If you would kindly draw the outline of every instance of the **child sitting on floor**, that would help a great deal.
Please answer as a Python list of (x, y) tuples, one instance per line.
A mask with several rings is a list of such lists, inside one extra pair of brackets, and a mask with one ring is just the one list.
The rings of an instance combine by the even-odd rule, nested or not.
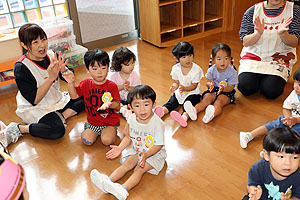
[(118, 113), (115, 111), (120, 109), (120, 96), (117, 85), (113, 82), (106, 79), (109, 69), (109, 57), (106, 51), (98, 49), (92, 50), (85, 53), (84, 57), (84, 61), (87, 69), (92, 78), (88, 78), (80, 82), (76, 88), (75, 85), (75, 79), (74, 75), (71, 71), (63, 75), (63, 76), (68, 83), (68, 90), (71, 98), (75, 99), (83, 95), (87, 117), (87, 121), (84, 126), (84, 130), (81, 135), (81, 138), (84, 144), (91, 145), (95, 142), (98, 136), (100, 136), (101, 140), (104, 145), (109, 145), (116, 141), (117, 129), (120, 121)]
[(128, 48), (121, 46), (116, 49), (113, 54), (112, 59), (111, 69), (114, 73), (111, 75), (110, 79), (117, 84), (121, 99), (121, 106), (120, 113), (127, 119), (132, 114), (131, 110), (127, 108), (127, 103), (128, 105), (127, 98), (128, 92), (134, 87), (141, 84), (140, 78), (137, 72), (134, 71), (134, 66), (136, 59), (136, 57), (133, 52), (128, 49)]
[(300, 80), (300, 69), (299, 69), (294, 73), (293, 77), (294, 81), (293, 87), (294, 89), (290, 94), (285, 100), (283, 104), (283, 115), (279, 116), (280, 117), (276, 120), (272, 121), (255, 129), (250, 132), (240, 132), (240, 144), (242, 148), (246, 148), (248, 143), (252, 140), (257, 137), (265, 134), (269, 131), (274, 128), (281, 127), (288, 127), (295, 131), (296, 133), (300, 135)]
[(194, 106), (200, 101), (201, 97), (200, 81), (203, 76), (203, 71), (198, 65), (193, 62), (194, 54), (194, 48), (190, 43), (186, 42), (179, 42), (173, 47), (172, 52), (174, 58), (177, 63), (172, 67), (171, 75), (173, 80), (173, 82), (170, 88), (170, 91), (172, 95), (167, 103), (162, 106), (158, 106), (155, 108), (155, 112), (158, 116), (162, 117), (170, 112), (170, 115), (174, 120), (179, 122), (182, 127), (187, 127), (187, 121), (189, 117), (184, 108), (182, 115), (175, 111), (174, 110), (180, 105), (182, 105), (186, 102), (188, 102)]
[(223, 107), (228, 104), (234, 104), (235, 102), (234, 93), (235, 95), (235, 86), (238, 82), (238, 77), (237, 72), (232, 64), (231, 51), (230, 47), (223, 43), (217, 43), (212, 49), (212, 55), (211, 53), (212, 60), (215, 64), (209, 68), (206, 74), (207, 81), (206, 85), (208, 90), (202, 93), (203, 100), (194, 107), (190, 102), (184, 102), (184, 108), (192, 120), (197, 120), (197, 114), (205, 109), (205, 114), (202, 120), (204, 123), (208, 123), (215, 117), (221, 114)]
[(244, 197), (243, 200), (256, 200), (260, 199), (265, 200), (277, 200), (300, 199), (300, 186), (299, 182), (300, 178), (299, 159), (300, 149), (300, 136), (289, 128), (274, 128), (265, 135), (263, 142), (263, 158), (252, 165), (248, 173), (248, 182), (247, 189), (249, 194)]
[[(135, 112), (128, 118), (124, 133), (124, 137), (118, 146), (111, 145), (111, 150), (105, 155), (109, 159), (113, 159), (117, 157), (122, 153), (121, 161), (122, 165), (115, 170), (109, 177), (107, 175), (99, 173), (96, 169), (92, 169), (90, 176), (93, 183), (101, 190), (105, 193), (113, 194), (118, 199), (125, 200), (129, 195), (128, 191), (137, 185), (140, 181), (144, 173), (148, 172), (157, 175), (162, 169), (164, 167), (166, 156), (164, 137), (165, 124), (158, 116), (154, 114), (152, 110), (155, 105), (156, 95), (154, 90), (150, 87), (146, 85), (140, 85), (133, 88), (129, 93), (127, 98), (129, 107)], [(115, 182), (122, 178), (126, 173), (134, 168), (133, 173), (123, 185)]]

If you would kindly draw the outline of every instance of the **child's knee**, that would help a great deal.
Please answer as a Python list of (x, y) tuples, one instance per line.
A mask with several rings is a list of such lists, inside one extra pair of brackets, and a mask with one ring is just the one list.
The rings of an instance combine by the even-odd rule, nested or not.
[(95, 142), (93, 142), (86, 138), (82, 138), (82, 140), (83, 144), (87, 145), (91, 145)]
[(103, 144), (104, 145), (108, 146), (114, 143), (116, 139), (116, 137), (104, 137), (106, 138), (101, 138), (101, 140)]
[(92, 135), (88, 134), (85, 132), (84, 131), (81, 135), (81, 139), (83, 143), (83, 144), (88, 145), (92, 145), (96, 140), (97, 136)]

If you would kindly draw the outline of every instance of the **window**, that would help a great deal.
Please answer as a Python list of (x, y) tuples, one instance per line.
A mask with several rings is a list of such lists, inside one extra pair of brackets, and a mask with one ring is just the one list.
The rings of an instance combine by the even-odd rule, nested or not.
[(28, 22), (34, 22), (34, 21), (57, 16), (67, 17), (69, 16), (67, 7), (66, 0), (0, 0), (0, 29), (6, 29), (19, 27)]

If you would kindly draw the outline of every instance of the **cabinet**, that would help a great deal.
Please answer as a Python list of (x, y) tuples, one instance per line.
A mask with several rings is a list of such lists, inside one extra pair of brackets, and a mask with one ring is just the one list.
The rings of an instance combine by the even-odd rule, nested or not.
[(173, 45), (180, 41), (188, 41), (200, 38), (212, 34), (221, 32), (225, 30), (224, 28), (225, 20), (224, 18), (225, 14), (225, 8), (226, 0), (139, 0), (139, 10), (141, 30), (141, 37), (142, 39), (159, 47), (165, 47)]

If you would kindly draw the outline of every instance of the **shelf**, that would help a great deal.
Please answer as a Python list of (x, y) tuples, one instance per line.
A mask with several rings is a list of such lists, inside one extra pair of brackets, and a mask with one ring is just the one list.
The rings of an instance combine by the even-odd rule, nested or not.
[(175, 3), (173, 4), (172, 4), (160, 7), (160, 33), (164, 33), (177, 30), (182, 27), (181, 12), (181, 3)]
[(170, 32), (166, 32), (168, 33), (161, 34), (161, 42), (164, 43), (162, 42), (167, 42), (172, 40), (176, 40), (177, 39), (182, 38), (181, 31), (181, 29), (176, 31)]
[(174, 25), (170, 24), (161, 23), (161, 32), (160, 32), (161, 34), (169, 32), (171, 32), (181, 29), (181, 26)]
[(223, 18), (224, 17), (212, 14), (207, 14), (205, 17), (205, 21), (203, 22), (207, 22), (216, 21)]
[(198, 25), (202, 23), (202, 22), (198, 20), (192, 19), (185, 17), (183, 19), (183, 28), (188, 27), (190, 27)]
[(159, 6), (163, 6), (175, 3), (181, 2), (181, 0), (159, 0)]
[(14, 61), (3, 62), (5, 63), (0, 63), (0, 72), (3, 72), (11, 70), (14, 68), (14, 64), (15, 64), (17, 60), (12, 60)]
[(203, 33), (203, 25), (201, 24), (200, 24), (193, 26), (184, 28), (183, 31), (183, 37), (189, 36), (201, 33), (202, 31)]
[(205, 7), (204, 20), (206, 21), (217, 18), (223, 17), (223, 1), (225, 0), (205, 0)]
[(181, 41), (190, 41), (226, 30), (224, 26), (227, 21), (226, 17), (230, 15), (223, 6), (229, 7), (228, 5), (232, 3), (232, 1), (224, 0), (139, 0), (140, 30), (142, 40), (149, 42), (158, 47), (166, 47), (171, 46)]
[(205, 23), (204, 26), (204, 30), (205, 32), (208, 31), (220, 28), (222, 28), (223, 22), (223, 20), (221, 19), (219, 20), (217, 20)]
[(10, 79), (12, 80), (3, 81), (5, 82), (0, 82), (0, 87), (11, 84), (15, 83), (15, 79)]
[[(203, 20), (203, 0), (190, 0), (188, 1), (183, 1), (183, 20), (188, 19), (193, 20), (198, 22), (202, 22)], [(186, 23), (184, 22), (183, 22), (184, 24)]]

